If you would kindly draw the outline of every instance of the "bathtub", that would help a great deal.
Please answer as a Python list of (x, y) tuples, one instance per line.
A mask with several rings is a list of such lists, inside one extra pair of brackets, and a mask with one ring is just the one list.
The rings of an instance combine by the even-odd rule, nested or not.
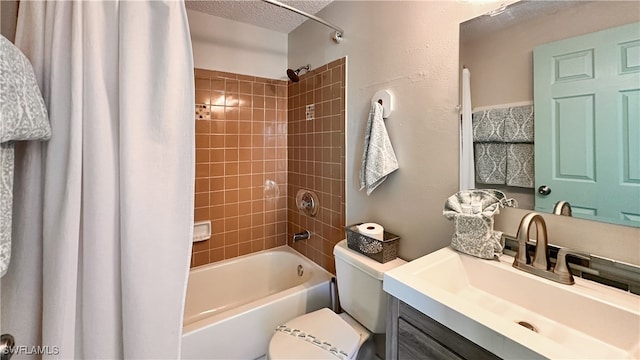
[[(288, 246), (282, 246), (277, 248), (194, 268), (190, 271), (185, 302), (182, 351), (182, 359), (254, 359), (262, 357), (266, 352), (270, 338), (275, 328), (296, 316), (330, 306), (330, 280), (333, 275), (323, 269)], [(299, 265), (303, 271), (301, 276), (297, 275)]]

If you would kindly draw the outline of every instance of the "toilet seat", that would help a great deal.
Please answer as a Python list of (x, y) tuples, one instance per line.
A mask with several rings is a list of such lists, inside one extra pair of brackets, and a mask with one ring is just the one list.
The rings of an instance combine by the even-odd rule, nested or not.
[[(343, 319), (328, 308), (325, 308), (300, 316), (291, 320), (276, 330), (269, 343), (268, 356), (271, 360), (290, 359), (353, 359), (357, 353), (360, 345), (360, 335)], [(333, 354), (329, 349), (334, 349)]]

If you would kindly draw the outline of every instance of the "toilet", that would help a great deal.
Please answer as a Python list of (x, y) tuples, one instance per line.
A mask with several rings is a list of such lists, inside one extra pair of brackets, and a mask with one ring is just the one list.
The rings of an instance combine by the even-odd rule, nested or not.
[(327, 307), (292, 319), (277, 328), (269, 343), (267, 358), (272, 360), (289, 359), (342, 359), (347, 360), (360, 358), (373, 359), (373, 341), (368, 341), (371, 334), (383, 334), (386, 330), (387, 297), (382, 286), (384, 273), (407, 262), (398, 258), (383, 264), (347, 248), (347, 241), (343, 240), (334, 247), (336, 274), (341, 307), (345, 312), (338, 315)]

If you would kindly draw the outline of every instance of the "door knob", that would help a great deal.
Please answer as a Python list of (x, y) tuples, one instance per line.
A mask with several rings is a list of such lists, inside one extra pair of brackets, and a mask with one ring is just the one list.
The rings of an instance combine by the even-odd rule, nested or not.
[(538, 193), (545, 196), (550, 194), (551, 192), (551, 188), (545, 185), (543, 185), (538, 188)]

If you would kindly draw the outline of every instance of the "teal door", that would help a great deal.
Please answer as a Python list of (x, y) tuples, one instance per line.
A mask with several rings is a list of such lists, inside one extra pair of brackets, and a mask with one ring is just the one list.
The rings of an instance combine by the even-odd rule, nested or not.
[[(535, 204), (537, 211), (551, 212), (556, 201), (565, 200), (571, 204), (573, 216), (640, 227), (640, 22), (623, 26), (538, 46), (534, 50), (535, 158), (536, 197)], [(537, 189), (546, 185), (550, 191), (547, 195)]]

